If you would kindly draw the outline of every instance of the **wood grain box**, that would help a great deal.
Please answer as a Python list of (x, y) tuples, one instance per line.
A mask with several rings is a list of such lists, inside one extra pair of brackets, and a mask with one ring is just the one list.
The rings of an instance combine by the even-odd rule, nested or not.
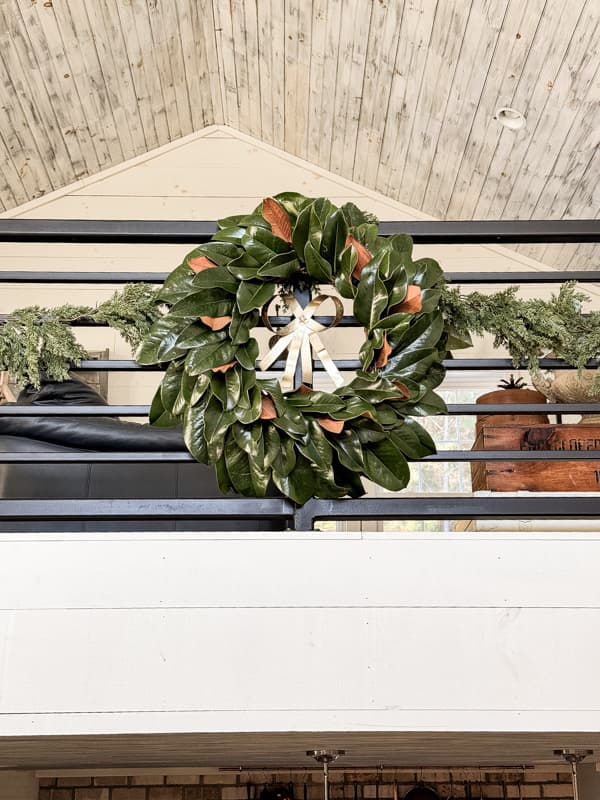
[[(600, 461), (515, 462), (479, 462), (471, 464), (473, 491), (489, 490), (498, 491), (556, 491), (591, 492), (600, 490)], [(523, 450), (527, 451), (558, 450), (567, 451), (600, 450), (600, 425), (575, 424), (571, 425), (542, 424), (538, 425), (484, 426), (477, 436), (473, 450)]]

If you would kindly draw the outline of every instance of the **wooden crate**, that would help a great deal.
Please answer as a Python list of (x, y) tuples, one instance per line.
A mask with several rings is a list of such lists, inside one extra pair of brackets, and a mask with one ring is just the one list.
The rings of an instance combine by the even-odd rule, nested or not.
[[(473, 491), (489, 490), (498, 491), (553, 491), (596, 492), (600, 490), (600, 461), (508, 462), (477, 462), (471, 464)], [(484, 426), (478, 435), (473, 450), (525, 450), (529, 451), (552, 450), (572, 451), (591, 450), (600, 450), (600, 425), (588, 425), (584, 424), (566, 425), (543, 424), (534, 426), (526, 425), (500, 426), (496, 425)]]

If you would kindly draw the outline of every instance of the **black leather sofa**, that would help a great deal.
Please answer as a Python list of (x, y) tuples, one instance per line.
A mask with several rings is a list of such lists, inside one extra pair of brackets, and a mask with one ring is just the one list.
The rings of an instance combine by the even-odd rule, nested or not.
[[(0, 464), (0, 499), (132, 499), (221, 498), (213, 468), (195, 463), (41, 463)], [(167, 452), (186, 451), (181, 432), (178, 428), (155, 428), (110, 417), (26, 416), (0, 416), (0, 453), (20, 452), (37, 453), (64, 451), (128, 451)], [(75, 521), (0, 521), (0, 531), (131, 531), (203, 530), (212, 531), (272, 531), (285, 529), (285, 520), (266, 516), (259, 519), (215, 519), (145, 520), (136, 521), (115, 519), (91, 522)], [(107, 405), (101, 396), (83, 382), (73, 379), (63, 383), (43, 382), (40, 390), (24, 390), (16, 402), (21, 405)]]

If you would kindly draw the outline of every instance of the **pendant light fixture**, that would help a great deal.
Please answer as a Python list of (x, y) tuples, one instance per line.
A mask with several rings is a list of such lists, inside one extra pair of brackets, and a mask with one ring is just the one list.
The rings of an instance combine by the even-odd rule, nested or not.
[(571, 770), (573, 790), (573, 800), (578, 800), (578, 792), (577, 769), (578, 764), (584, 760), (588, 756), (593, 755), (594, 750), (583, 750), (559, 749), (554, 751), (554, 755), (562, 756), (571, 766)]
[(345, 750), (317, 749), (319, 750), (310, 750), (306, 751), (306, 755), (313, 758), (322, 765), (323, 769), (324, 783), (324, 800), (329, 800), (329, 772), (328, 770), (329, 764), (337, 760), (340, 756), (345, 755)]

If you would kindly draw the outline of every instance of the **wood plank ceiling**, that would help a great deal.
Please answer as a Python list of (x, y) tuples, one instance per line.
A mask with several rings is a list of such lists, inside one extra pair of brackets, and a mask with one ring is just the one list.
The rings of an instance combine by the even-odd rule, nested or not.
[[(214, 123), (224, 123), (439, 218), (595, 218), (599, 210), (600, 1), (593, 0), (355, 0), (0, 0), (0, 204), (5, 210)], [(572, 245), (526, 251), (549, 264), (573, 268), (600, 267), (599, 248)], [(500, 106), (513, 106), (526, 115), (526, 128), (516, 131), (502, 127), (493, 115)]]

